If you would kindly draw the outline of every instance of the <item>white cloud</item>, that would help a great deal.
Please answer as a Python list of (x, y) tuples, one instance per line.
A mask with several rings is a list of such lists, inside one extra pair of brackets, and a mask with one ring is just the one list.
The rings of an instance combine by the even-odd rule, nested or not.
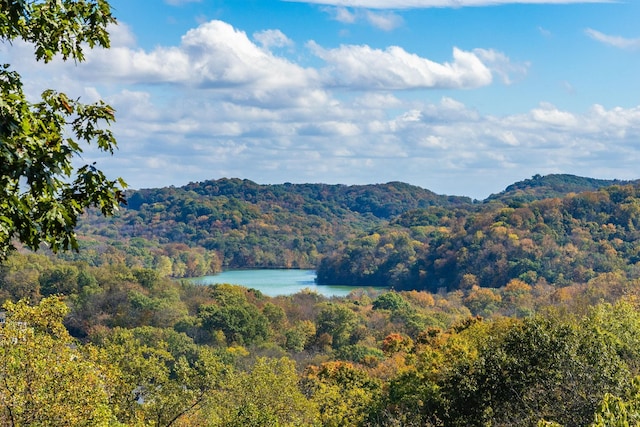
[(363, 45), (344, 45), (334, 49), (327, 49), (311, 41), (307, 45), (313, 54), (325, 62), (317, 68), (304, 67), (284, 57), (275, 55), (269, 48), (293, 46), (293, 42), (280, 30), (269, 30), (255, 33), (254, 37), (259, 45), (249, 39), (245, 33), (224, 22), (215, 20), (200, 25), (186, 33), (178, 46), (159, 46), (149, 51), (135, 47), (135, 38), (126, 25), (115, 26), (113, 47), (107, 50), (98, 49), (87, 52), (87, 61), (71, 71), (72, 64), (57, 64), (87, 81), (114, 84), (145, 85), (171, 85), (192, 89), (213, 90), (226, 99), (239, 103), (266, 105), (276, 108), (292, 104), (327, 104), (333, 102), (328, 91), (341, 87), (357, 90), (373, 90), (382, 91), (433, 88), (461, 89), (482, 87), (492, 83), (494, 73), (510, 83), (510, 75), (525, 74), (526, 66), (511, 63), (507, 56), (497, 51), (482, 49), (467, 52), (454, 47), (452, 61), (439, 63), (406, 51), (400, 47), (393, 46), (383, 50)]
[(325, 84), (331, 86), (344, 86), (359, 88), (393, 90), (427, 88), (471, 88), (489, 85), (492, 80), (491, 72), (474, 53), (453, 48), (453, 62), (440, 64), (407, 52), (402, 48), (395, 46), (382, 50), (364, 46), (344, 45), (335, 49), (325, 49), (311, 41), (308, 46), (315, 54), (327, 63), (327, 67), (321, 70)]
[(342, 7), (350, 7), (376, 9), (408, 9), (431, 8), (449, 8), (472, 7), (490, 6), (510, 4), (567, 4), (590, 3), (608, 3), (612, 0), (284, 0), (286, 1), (313, 4), (328, 5)]
[(533, 109), (531, 112), (531, 118), (536, 122), (555, 127), (574, 128), (578, 122), (575, 116), (571, 113), (558, 110), (555, 106), (548, 104), (544, 104), (539, 108)]
[(110, 41), (112, 47), (133, 47), (136, 43), (136, 39), (134, 34), (131, 29), (127, 24), (119, 21), (117, 25), (109, 25), (108, 30)]
[(254, 33), (253, 38), (265, 49), (269, 49), (273, 47), (291, 47), (294, 45), (293, 41), (289, 39), (286, 35), (279, 30), (266, 30)]
[(367, 11), (366, 14), (366, 18), (369, 23), (375, 27), (385, 31), (390, 31), (402, 25), (403, 21), (399, 15), (392, 13), (387, 12), (383, 13)]
[(477, 121), (480, 117), (477, 111), (468, 108), (462, 103), (454, 99), (447, 97), (443, 97), (438, 104), (431, 104), (422, 108), (422, 114), (425, 121), (429, 123), (442, 123), (465, 122), (472, 122)]
[(371, 92), (365, 92), (363, 95), (356, 98), (353, 103), (355, 106), (359, 106), (361, 108), (376, 109), (385, 108), (387, 109), (400, 107), (403, 105), (402, 101), (395, 96), (391, 94), (387, 93)]
[(106, 81), (133, 84), (178, 84), (184, 86), (225, 91), (229, 97), (248, 102), (289, 102), (296, 97), (301, 102), (317, 102), (326, 96), (315, 85), (317, 74), (314, 69), (307, 69), (271, 53), (267, 48), (274, 46), (286, 46), (291, 44), (290, 40), (278, 30), (273, 30), (257, 33), (255, 38), (266, 47), (259, 47), (250, 40), (245, 33), (222, 21), (210, 21), (187, 32), (182, 38), (180, 46), (158, 47), (151, 51), (116, 45), (108, 50), (95, 50), (87, 53), (87, 61), (80, 70), (85, 79), (99, 78)]
[(351, 24), (357, 21), (357, 14), (353, 13), (346, 8), (342, 7), (337, 7), (335, 8), (326, 8), (325, 10), (329, 12), (333, 17), (336, 21), (344, 23)]
[(585, 30), (585, 33), (590, 37), (595, 40), (603, 43), (609, 45), (619, 48), (626, 49), (640, 49), (640, 38), (636, 38), (632, 39), (609, 35), (603, 33), (590, 28)]
[(477, 48), (472, 51), (488, 67), (495, 73), (500, 76), (504, 84), (511, 84), (513, 78), (520, 79), (526, 75), (530, 66), (530, 63), (513, 63), (504, 53), (496, 51), (492, 49), (485, 49)]

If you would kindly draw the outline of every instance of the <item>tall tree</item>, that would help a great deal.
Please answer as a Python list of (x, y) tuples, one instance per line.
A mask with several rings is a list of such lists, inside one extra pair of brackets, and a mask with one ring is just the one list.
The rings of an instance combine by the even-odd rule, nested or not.
[(3, 307), (6, 315), (5, 325), (1, 327), (0, 342), (0, 426), (108, 426), (113, 419), (107, 391), (107, 372), (92, 360), (91, 349), (78, 346), (69, 335), (62, 322), (69, 308), (57, 297), (44, 298), (37, 306), (30, 306), (24, 299), (16, 303), (6, 302)]
[[(122, 190), (126, 185), (122, 179), (110, 180), (93, 164), (76, 167), (73, 162), (83, 151), (83, 145), (96, 144), (99, 150), (113, 154), (117, 141), (106, 126), (114, 120), (114, 110), (102, 101), (94, 104), (85, 104), (53, 90), (44, 90), (40, 101), (33, 103), (26, 98), (20, 74), (8, 64), (0, 65), (0, 260), (5, 259), (15, 238), (34, 250), (46, 242), (54, 251), (78, 248), (74, 231), (78, 217), (87, 207), (98, 207), (104, 215), (111, 215), (124, 200)], [(0, 0), (0, 42), (9, 43), (15, 40), (22, 40), (33, 45), (36, 59), (47, 63), (58, 54), (64, 60), (84, 61), (84, 47), (109, 47), (108, 25), (115, 23), (108, 1), (102, 0)]]

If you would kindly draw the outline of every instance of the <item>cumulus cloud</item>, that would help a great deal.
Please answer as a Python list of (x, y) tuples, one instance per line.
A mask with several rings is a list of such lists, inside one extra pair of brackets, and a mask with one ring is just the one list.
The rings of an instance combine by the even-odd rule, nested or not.
[(215, 20), (203, 24), (187, 32), (182, 38), (179, 46), (161, 46), (149, 51), (118, 43), (108, 50), (95, 50), (87, 53), (87, 61), (79, 71), (87, 79), (99, 78), (105, 81), (133, 84), (172, 84), (195, 88), (220, 90), (237, 99), (249, 102), (276, 102), (276, 98), (280, 98), (280, 102), (292, 102), (296, 97), (300, 103), (309, 97), (313, 103), (326, 96), (316, 87), (317, 73), (312, 69), (306, 69), (269, 51), (271, 47), (291, 46), (293, 42), (278, 30), (270, 30), (257, 33), (253, 36), (262, 46), (257, 45), (243, 32), (222, 21)]
[(313, 41), (307, 45), (315, 54), (327, 63), (327, 67), (321, 71), (325, 84), (331, 86), (342, 86), (390, 90), (428, 88), (471, 88), (489, 85), (492, 81), (492, 73), (476, 54), (453, 48), (453, 62), (440, 64), (407, 52), (400, 47), (393, 46), (383, 50), (366, 46), (344, 45), (334, 49), (324, 49)]
[(336, 6), (343, 7), (350, 7), (374, 9), (407, 9), (430, 8), (449, 8), (472, 7), (490, 6), (510, 4), (567, 4), (590, 3), (605, 3), (611, 0), (284, 0), (286, 1), (304, 3)]
[(640, 49), (640, 38), (633, 38), (633, 39), (616, 36), (608, 35), (593, 29), (588, 28), (584, 31), (590, 38), (608, 45), (623, 49)]
[(581, 115), (544, 103), (524, 113), (496, 116), (483, 114), (452, 97), (444, 97), (436, 102), (417, 103), (399, 98), (389, 93), (367, 92), (353, 98), (302, 106), (291, 104), (278, 109), (243, 104), (200, 93), (186, 94), (163, 106), (157, 100), (158, 95), (128, 91), (107, 99), (117, 108), (119, 119), (115, 127), (122, 153), (106, 160), (117, 173), (126, 177), (133, 187), (172, 185), (224, 176), (244, 177), (263, 183), (296, 182), (365, 183), (399, 180), (414, 183), (441, 193), (486, 197), (488, 191), (499, 191), (510, 183), (537, 173), (573, 173), (586, 176), (635, 178), (640, 152), (636, 143), (640, 135), (640, 108), (606, 108), (597, 104)]
[(270, 49), (281, 47), (294, 48), (293, 41), (279, 30), (268, 30), (255, 33), (252, 41), (245, 33), (222, 21), (214, 20), (200, 25), (183, 35), (177, 46), (158, 46), (151, 50), (135, 47), (135, 37), (125, 24), (113, 28), (114, 42), (109, 50), (98, 49), (87, 52), (87, 61), (72, 72), (87, 81), (136, 85), (170, 85), (193, 89), (213, 90), (236, 102), (266, 105), (276, 108), (290, 104), (328, 104), (332, 102), (330, 91), (339, 88), (358, 90), (464, 89), (483, 87), (492, 83), (494, 75), (509, 84), (513, 76), (519, 77), (526, 74), (527, 65), (514, 64), (503, 53), (488, 49), (476, 49), (468, 52), (454, 47), (451, 61), (439, 63), (409, 52), (398, 46), (377, 49), (364, 45), (344, 45), (329, 50), (312, 41), (307, 43), (307, 49), (324, 62), (315, 67), (305, 67), (285, 57), (274, 54)]
[(543, 103), (540, 107), (532, 110), (531, 113), (531, 119), (536, 122), (555, 127), (574, 128), (578, 122), (578, 121), (574, 114), (567, 112), (558, 110), (554, 105)]

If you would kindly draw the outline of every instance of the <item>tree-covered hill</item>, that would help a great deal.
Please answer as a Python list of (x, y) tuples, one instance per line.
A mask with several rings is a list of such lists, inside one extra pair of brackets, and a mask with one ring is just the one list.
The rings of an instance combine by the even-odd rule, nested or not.
[[(369, 230), (385, 224), (391, 219), (409, 210), (434, 206), (451, 207), (472, 205), (470, 198), (438, 195), (428, 190), (398, 182), (384, 184), (357, 186), (314, 184), (300, 184), (260, 185), (249, 180), (221, 179), (190, 184), (179, 188), (173, 187), (133, 191), (128, 194), (128, 205), (114, 218), (107, 219), (90, 215), (82, 222), (80, 233), (85, 236), (113, 242), (131, 252), (130, 243), (140, 246), (156, 247), (155, 256), (144, 266), (156, 268), (158, 261), (158, 253), (169, 257), (174, 264), (185, 264), (184, 268), (173, 268), (173, 275), (178, 276), (205, 273), (223, 266), (232, 268), (265, 267), (314, 268), (324, 253), (330, 253), (340, 242), (352, 239)], [(199, 268), (189, 268), (189, 261), (176, 259), (174, 247), (178, 244), (183, 258), (185, 249), (200, 250), (205, 256), (197, 254)]]
[(198, 276), (225, 268), (317, 268), (319, 284), (344, 284), (428, 290), (469, 288), (475, 286), (498, 288), (517, 278), (531, 285), (540, 282), (563, 286), (595, 280), (602, 274), (614, 273), (629, 279), (639, 278), (640, 244), (640, 194), (637, 185), (605, 185), (622, 181), (607, 181), (564, 175), (550, 175), (517, 183), (481, 203), (474, 203), (468, 198), (437, 195), (430, 191), (398, 182), (361, 186), (302, 184), (261, 185), (248, 180), (224, 179), (193, 183), (185, 186), (134, 191), (129, 194), (129, 203), (116, 218), (106, 219), (90, 215), (82, 223), (83, 258), (104, 259), (103, 252), (119, 252), (129, 265), (158, 269), (173, 277)]
[(313, 184), (293, 184), (261, 185), (249, 180), (223, 178), (223, 179), (192, 183), (180, 188), (145, 189), (133, 192), (129, 196), (128, 209), (139, 210), (145, 204), (162, 203), (176, 198), (199, 197), (206, 200), (223, 197), (266, 207), (275, 206), (295, 212), (330, 217), (330, 212), (339, 215), (349, 211), (363, 215), (369, 214), (382, 219), (388, 219), (411, 209), (433, 206), (451, 206), (470, 203), (471, 199), (463, 197), (438, 195), (426, 189), (400, 182), (392, 182), (384, 184), (347, 186), (343, 185)]
[(567, 174), (551, 174), (545, 176), (535, 175), (530, 179), (523, 180), (510, 185), (503, 191), (499, 193), (490, 195), (484, 202), (499, 201), (512, 205), (548, 198), (563, 197), (571, 193), (579, 193), (587, 191), (594, 191), (598, 189), (615, 185), (625, 185), (632, 184), (637, 181), (608, 180), (583, 177)]
[(448, 290), (478, 286), (495, 288), (504, 286), (514, 278), (530, 284), (541, 282), (562, 286), (594, 280), (604, 274), (633, 280), (640, 277), (640, 186), (627, 185), (603, 188), (599, 190), (533, 201), (512, 207), (499, 203), (487, 204), (481, 209), (431, 207), (404, 213), (387, 225), (342, 245), (339, 250), (325, 257), (318, 268), (318, 281), (325, 284), (338, 283), (393, 286), (397, 289)]

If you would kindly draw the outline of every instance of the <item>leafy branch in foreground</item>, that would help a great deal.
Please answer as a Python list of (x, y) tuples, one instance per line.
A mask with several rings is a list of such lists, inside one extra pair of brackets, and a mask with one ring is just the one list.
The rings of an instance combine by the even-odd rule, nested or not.
[[(110, 180), (93, 163), (75, 168), (74, 161), (82, 155), (84, 145), (96, 144), (99, 150), (112, 154), (117, 145), (112, 132), (106, 127), (115, 120), (114, 110), (102, 101), (95, 104), (84, 104), (53, 90), (44, 90), (40, 102), (32, 103), (26, 98), (21, 77), (8, 63), (0, 66), (0, 260), (5, 259), (15, 238), (31, 249), (37, 249), (42, 242), (48, 244), (53, 251), (74, 249), (78, 247), (74, 230), (79, 216), (89, 207), (97, 207), (105, 215), (112, 215), (124, 200), (122, 190), (127, 186), (122, 179)], [(9, 42), (19, 39), (34, 45), (36, 59), (48, 62), (58, 53), (64, 59), (84, 60), (83, 46), (109, 47), (108, 25), (115, 23), (108, 2), (101, 0), (72, 0), (20, 1), (0, 0), (0, 41)]]

